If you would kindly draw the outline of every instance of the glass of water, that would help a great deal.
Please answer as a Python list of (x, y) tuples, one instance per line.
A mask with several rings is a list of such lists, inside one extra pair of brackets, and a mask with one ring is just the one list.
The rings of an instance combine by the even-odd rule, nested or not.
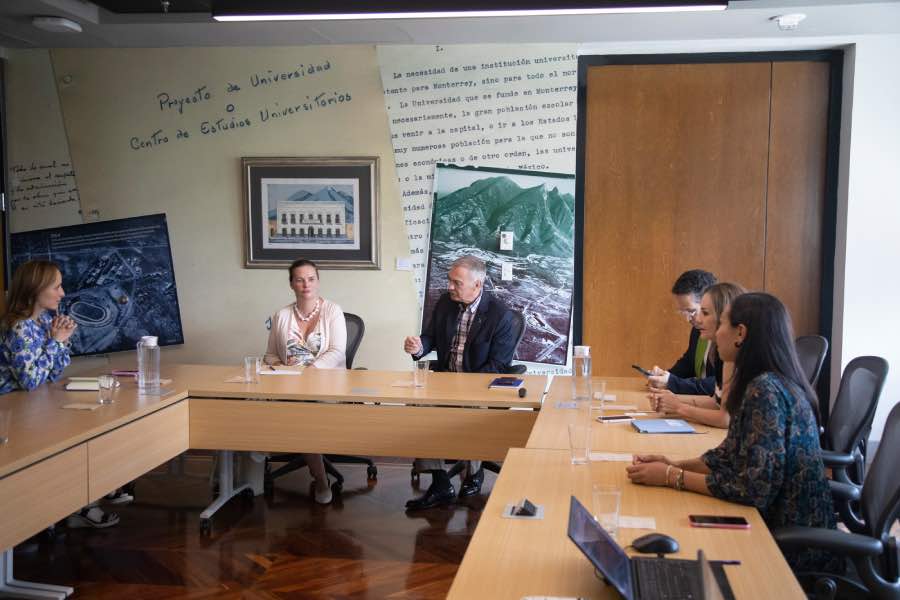
[(261, 369), (262, 359), (260, 356), (248, 356), (244, 358), (244, 383), (260, 383), (260, 378), (259, 373)]
[(11, 409), (0, 408), (0, 445), (7, 443), (9, 439), (9, 434), (11, 423), (12, 412)]
[(98, 378), (98, 402), (101, 404), (111, 404), (114, 400), (114, 395), (117, 384), (117, 378), (113, 375), (100, 375)]
[(418, 388), (422, 388), (426, 387), (430, 364), (430, 360), (417, 360), (415, 366), (413, 375), (414, 383), (414, 387)]
[(611, 537), (616, 538), (618, 529), (621, 494), (621, 490), (616, 486), (597, 484), (593, 484), (593, 500), (594, 516), (597, 521)]

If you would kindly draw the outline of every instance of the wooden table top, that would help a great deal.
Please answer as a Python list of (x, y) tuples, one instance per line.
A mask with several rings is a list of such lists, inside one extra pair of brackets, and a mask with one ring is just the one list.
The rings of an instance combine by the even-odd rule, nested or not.
[(524, 375), (527, 394), (525, 398), (518, 398), (518, 389), (489, 389), (489, 384), (498, 374), (468, 373), (429, 373), (425, 388), (414, 388), (407, 384), (412, 381), (412, 371), (334, 370), (307, 369), (300, 375), (261, 375), (259, 384), (225, 383), (228, 378), (242, 373), (242, 368), (237, 366), (195, 366), (177, 368), (187, 370), (187, 383), (191, 397), (237, 398), (353, 402), (376, 402), (452, 406), (539, 409), (547, 378), (541, 375)]
[(67, 377), (56, 383), (40, 386), (32, 392), (19, 391), (0, 396), (0, 407), (12, 410), (9, 442), (0, 446), (0, 477), (4, 477), (22, 468), (188, 397), (357, 402), (387, 402), (449, 406), (538, 409), (546, 381), (545, 376), (525, 376), (528, 396), (520, 399), (515, 390), (488, 390), (488, 383), (495, 375), (481, 374), (430, 373), (427, 388), (391, 387), (394, 382), (411, 380), (412, 372), (324, 370), (309, 369), (299, 376), (262, 376), (259, 384), (225, 383), (226, 379), (242, 373), (242, 366), (194, 365), (162, 365), (161, 376), (173, 382), (163, 386), (167, 394), (162, 397), (139, 396), (134, 381), (120, 376), (121, 387), (116, 391), (114, 403), (101, 406), (94, 411), (62, 409), (62, 405), (79, 402), (94, 403), (98, 396), (96, 391), (72, 392), (64, 390)]
[[(633, 485), (627, 479), (624, 462), (594, 462), (589, 465), (571, 465), (568, 451), (511, 449), (481, 517), (475, 534), (467, 550), (448, 597), (452, 599), (486, 598), (518, 600), (526, 596), (551, 596), (597, 598), (618, 598), (615, 591), (596, 578), (592, 564), (567, 537), (570, 498), (573, 494), (588, 510), (592, 510), (592, 484), (616, 485), (622, 490), (621, 515), (655, 518), (658, 532), (670, 535), (681, 544), (677, 557), (694, 559), (699, 548), (712, 560), (741, 560), (741, 565), (724, 567), (737, 599), (757, 599), (804, 598), (802, 591), (756, 509), (696, 494), (665, 488)], [(701, 529), (690, 527), (687, 514), (740, 515), (751, 523), (751, 530)], [(532, 521), (509, 519), (500, 516), (506, 505), (520, 501), (524, 496), (544, 508), (544, 519)], [(619, 529), (618, 541), (623, 547), (648, 530)]]
[(43, 385), (30, 392), (14, 392), (0, 396), (0, 408), (11, 409), (10, 440), (0, 447), (0, 478), (20, 469), (151, 413), (187, 398), (186, 387), (175, 382), (165, 388), (171, 392), (163, 396), (139, 396), (135, 381), (120, 377), (121, 384), (114, 394), (114, 403), (100, 406), (94, 410), (62, 409), (63, 405), (74, 403), (97, 403), (97, 391), (68, 392), (64, 388), (66, 379), (53, 384)]
[[(697, 434), (640, 434), (628, 423), (601, 423), (591, 420), (592, 443), (590, 448), (595, 451), (692, 456), (698, 456), (707, 450), (720, 444), (728, 431), (694, 423)], [(563, 403), (571, 401), (571, 378), (556, 376), (553, 380), (526, 446), (530, 449), (569, 449), (568, 425), (579, 422), (582, 412)], [(605, 394), (615, 396), (614, 400), (606, 401), (605, 405), (626, 405), (636, 407), (637, 411), (651, 411), (644, 378), (606, 378), (594, 377), (595, 381), (605, 380), (607, 384)], [(592, 403), (592, 416), (596, 417), (600, 415), (601, 402), (595, 399)], [(626, 410), (605, 408), (604, 412), (611, 414), (622, 414)], [(652, 413), (643, 418), (661, 418), (658, 414)]]

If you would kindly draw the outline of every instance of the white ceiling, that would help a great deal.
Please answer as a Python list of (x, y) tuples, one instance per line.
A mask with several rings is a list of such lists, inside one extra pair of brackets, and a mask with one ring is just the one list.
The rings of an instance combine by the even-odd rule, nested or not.
[[(114, 15), (85, 0), (0, 0), (0, 48), (99, 47), (251, 46), (366, 43), (371, 44), (531, 43), (552, 42), (590, 43), (720, 39), (825, 37), (900, 33), (900, 0), (748, 0), (733, 3), (726, 11), (710, 13), (604, 15), (571, 17), (454, 19), (423, 19), (404, 21), (352, 21), (305, 23), (216, 23), (204, 14), (178, 15)], [(31, 17), (36, 15), (62, 16), (77, 21), (84, 28), (81, 34), (46, 33), (31, 26)], [(799, 11), (808, 15), (796, 32), (781, 32), (771, 20), (772, 16)]]

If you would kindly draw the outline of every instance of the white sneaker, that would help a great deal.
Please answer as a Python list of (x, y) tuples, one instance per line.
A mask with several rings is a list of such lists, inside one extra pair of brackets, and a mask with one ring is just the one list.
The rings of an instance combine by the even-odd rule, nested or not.
[(314, 496), (315, 502), (322, 505), (326, 505), (331, 503), (333, 499), (333, 495), (330, 486), (323, 491), (319, 491), (318, 489), (315, 489)]

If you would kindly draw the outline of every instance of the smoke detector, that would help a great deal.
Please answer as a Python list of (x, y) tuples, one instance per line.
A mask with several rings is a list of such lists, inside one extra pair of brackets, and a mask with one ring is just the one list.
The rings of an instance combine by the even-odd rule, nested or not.
[(770, 19), (776, 22), (780, 30), (785, 31), (790, 31), (798, 29), (799, 25), (806, 17), (806, 15), (802, 13), (796, 13), (792, 14), (788, 14), (773, 17)]
[(47, 16), (36, 16), (32, 18), (32, 25), (39, 29), (50, 32), (59, 33), (78, 33), (82, 32), (82, 28), (79, 23), (63, 17)]

